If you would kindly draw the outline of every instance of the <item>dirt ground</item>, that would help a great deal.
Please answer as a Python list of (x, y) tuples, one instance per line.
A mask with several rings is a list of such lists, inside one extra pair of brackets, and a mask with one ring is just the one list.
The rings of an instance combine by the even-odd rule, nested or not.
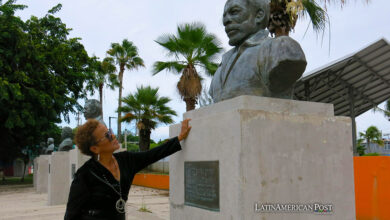
[[(47, 194), (39, 194), (35, 192), (32, 185), (19, 185), (17, 186), (0, 186), (0, 220), (62, 220), (64, 217), (65, 209), (65, 205), (49, 206), (47, 204)], [(129, 193), (129, 198), (127, 202), (127, 220), (169, 220), (169, 191), (152, 189), (133, 185)], [(152, 213), (138, 211), (142, 206)]]

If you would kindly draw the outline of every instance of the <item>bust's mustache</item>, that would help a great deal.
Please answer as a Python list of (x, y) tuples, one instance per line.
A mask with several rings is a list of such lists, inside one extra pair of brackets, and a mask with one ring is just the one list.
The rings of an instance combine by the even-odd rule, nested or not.
[(230, 24), (226, 26), (225, 27), (225, 32), (228, 33), (232, 31), (235, 31), (240, 30), (240, 24)]

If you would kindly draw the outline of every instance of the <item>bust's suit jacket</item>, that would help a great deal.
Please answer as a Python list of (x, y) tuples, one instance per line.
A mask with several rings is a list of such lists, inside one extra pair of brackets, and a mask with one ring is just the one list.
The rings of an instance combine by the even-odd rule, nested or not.
[(210, 86), (209, 93), (215, 102), (217, 102), (243, 95), (250, 95), (283, 98), (292, 98), (292, 92), (294, 84), (302, 75), (306, 67), (306, 61), (304, 53), (302, 49), (298, 43), (290, 37), (284, 36), (273, 38), (268, 37), (268, 31), (264, 30), (260, 30), (244, 42), (241, 46), (233, 48), (223, 55), (222, 62), (214, 75)]

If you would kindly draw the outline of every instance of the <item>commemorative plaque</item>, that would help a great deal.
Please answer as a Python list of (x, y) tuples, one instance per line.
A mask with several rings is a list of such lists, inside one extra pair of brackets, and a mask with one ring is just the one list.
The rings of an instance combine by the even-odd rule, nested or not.
[(192, 206), (213, 211), (219, 212), (220, 209), (219, 204), (219, 161), (195, 161), (191, 162), (185, 162), (184, 166), (184, 172), (185, 178), (184, 182), (185, 186), (185, 205)]

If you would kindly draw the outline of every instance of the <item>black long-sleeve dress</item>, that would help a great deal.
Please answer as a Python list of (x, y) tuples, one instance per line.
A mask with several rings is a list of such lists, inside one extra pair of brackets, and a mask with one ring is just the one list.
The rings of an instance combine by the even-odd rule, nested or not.
[[(114, 177), (111, 172), (98, 162), (91, 158), (81, 167), (77, 171), (71, 186), (66, 211), (64, 218), (66, 220), (125, 220), (125, 213), (119, 213), (116, 209), (116, 203), (120, 197), (114, 190), (103, 181), (105, 176), (112, 186), (119, 192), (119, 183)], [(182, 149), (177, 136), (155, 148), (145, 152), (121, 152), (113, 154), (118, 162), (120, 173), (120, 184), (123, 199), (127, 202), (129, 190), (135, 174), (147, 166)]]

